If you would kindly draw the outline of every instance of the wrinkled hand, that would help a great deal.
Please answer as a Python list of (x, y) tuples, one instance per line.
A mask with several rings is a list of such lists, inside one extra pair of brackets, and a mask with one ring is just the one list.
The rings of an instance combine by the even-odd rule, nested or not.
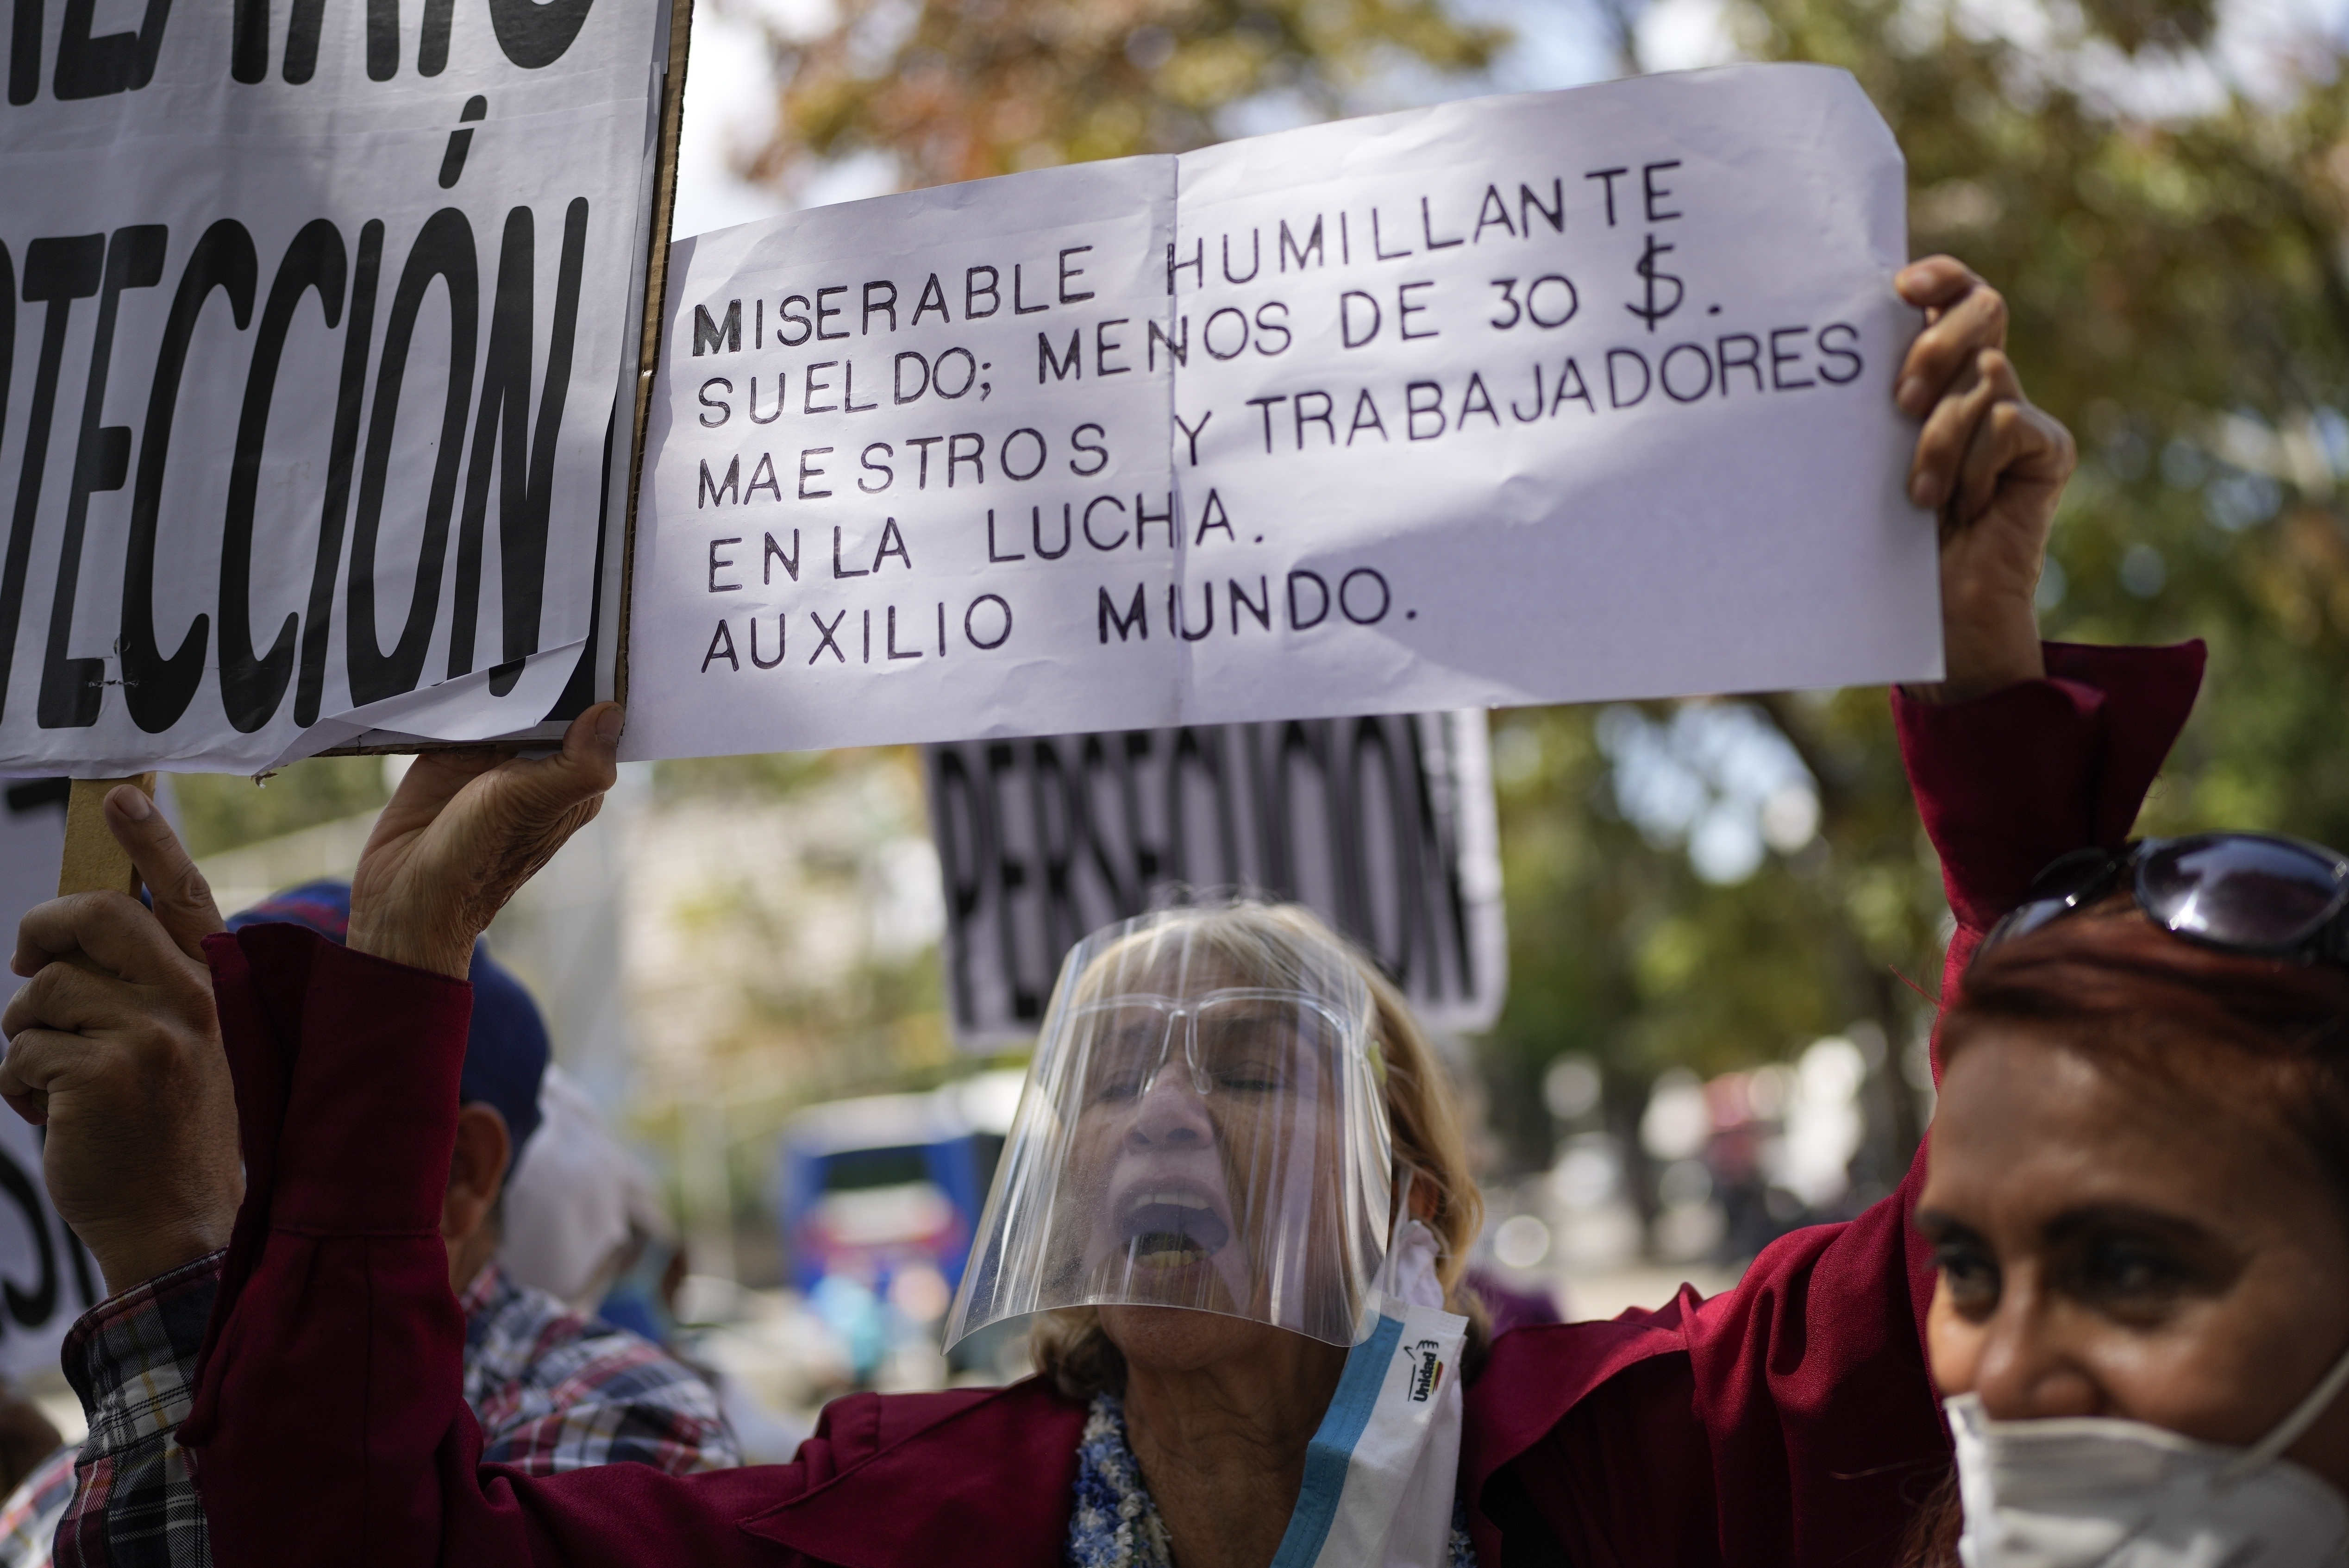
[(2072, 436), (2059, 421), (2029, 402), (2005, 354), (2006, 305), (2000, 294), (1954, 258), (1936, 255), (1913, 263), (1895, 277), (1902, 299), (1927, 311), (1928, 326), (1912, 345), (1897, 382), (1896, 401), (1902, 411), (1923, 421), (1910, 472), (1910, 498), (1939, 512), (1946, 677), (1940, 687), (1915, 689), (1930, 701), (1960, 701), (2044, 675), (2033, 599), (2057, 501), (2077, 459)]
[(592, 706), (570, 724), (558, 754), (531, 761), (492, 747), (419, 755), (378, 818), (354, 874), (348, 944), (351, 948), (461, 980), (468, 975), (474, 941), (512, 895), (594, 815), (616, 776), (616, 752), (624, 717), (617, 703)]
[(223, 927), (209, 887), (145, 794), (126, 785), (106, 799), (106, 819), (152, 893), (153, 911), (118, 891), (78, 894), (41, 904), (23, 919), (12, 965), (31, 979), (0, 1015), (9, 1048), (0, 1065), (0, 1096), (28, 1121), (47, 1126), (43, 1172), (53, 1203), (97, 1259), (110, 1293), (118, 1293), (226, 1245), (243, 1192), (237, 1116), (201, 940)]

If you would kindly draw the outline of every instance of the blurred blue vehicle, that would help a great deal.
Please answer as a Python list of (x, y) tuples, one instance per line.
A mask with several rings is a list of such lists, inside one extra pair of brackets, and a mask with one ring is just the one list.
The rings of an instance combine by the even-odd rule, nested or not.
[(778, 1204), (790, 1282), (813, 1300), (827, 1280), (854, 1282), (921, 1320), (940, 1318), (962, 1274), (985, 1198), (1016, 1106), (1021, 1074), (989, 1072), (927, 1094), (872, 1096), (814, 1106), (793, 1118), (781, 1135)]

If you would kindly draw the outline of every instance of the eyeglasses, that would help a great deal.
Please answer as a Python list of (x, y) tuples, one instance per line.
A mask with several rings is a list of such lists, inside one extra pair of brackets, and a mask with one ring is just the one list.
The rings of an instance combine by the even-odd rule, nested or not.
[(1178, 1052), (1194, 1090), (1204, 1096), (1219, 1089), (1259, 1092), (1318, 1082), (1355, 1032), (1341, 1012), (1318, 998), (1283, 989), (1233, 988), (1185, 999), (1140, 993), (1105, 999), (1078, 1008), (1071, 1033), (1084, 1066), (1086, 1103), (1128, 1100), (1144, 1093)]
[(2210, 833), (2179, 838), (2139, 840), (2118, 850), (2090, 848), (2065, 854), (2039, 873), (2023, 903), (1995, 925), (1976, 955), (1977, 961), (2007, 941), (2030, 934), (2127, 885), (2139, 910), (2178, 937), (2224, 950), (2305, 962), (2349, 963), (2349, 857), (2317, 844), (2282, 836), (2244, 833)]

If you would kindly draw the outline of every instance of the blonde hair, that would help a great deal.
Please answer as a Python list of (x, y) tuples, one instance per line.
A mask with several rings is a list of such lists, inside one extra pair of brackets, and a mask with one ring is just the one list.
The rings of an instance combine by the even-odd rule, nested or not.
[[(1382, 1096), (1398, 1176), (1409, 1174), (1411, 1211), (1433, 1231), (1441, 1251), (1436, 1267), (1448, 1309), (1470, 1318), (1468, 1361), (1472, 1369), (1480, 1362), (1488, 1334), (1485, 1309), (1464, 1282), (1471, 1248), (1482, 1229), (1483, 1199), (1468, 1163), (1467, 1140), (1447, 1069), (1401, 992), (1371, 961), (1310, 909), (1297, 904), (1241, 903), (1198, 912), (1190, 930), (1250, 974), (1273, 981), (1309, 969), (1349, 971), (1369, 989), (1373, 1033), (1383, 1070)], [(1097, 1307), (1060, 1308), (1038, 1314), (1030, 1332), (1035, 1366), (1069, 1397), (1086, 1401), (1101, 1392), (1123, 1394), (1124, 1361), (1102, 1328)]]

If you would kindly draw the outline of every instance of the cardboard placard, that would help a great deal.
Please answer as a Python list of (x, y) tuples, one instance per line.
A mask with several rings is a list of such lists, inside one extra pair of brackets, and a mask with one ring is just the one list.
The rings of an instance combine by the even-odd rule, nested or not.
[(21, 5), (0, 130), (0, 765), (102, 776), (154, 767), (254, 772), (337, 744), (410, 746), (525, 732), (611, 689), (644, 295), (657, 234), (653, 201), (673, 127), (684, 5), (668, 0), (475, 0), (424, 6), (142, 6)]

